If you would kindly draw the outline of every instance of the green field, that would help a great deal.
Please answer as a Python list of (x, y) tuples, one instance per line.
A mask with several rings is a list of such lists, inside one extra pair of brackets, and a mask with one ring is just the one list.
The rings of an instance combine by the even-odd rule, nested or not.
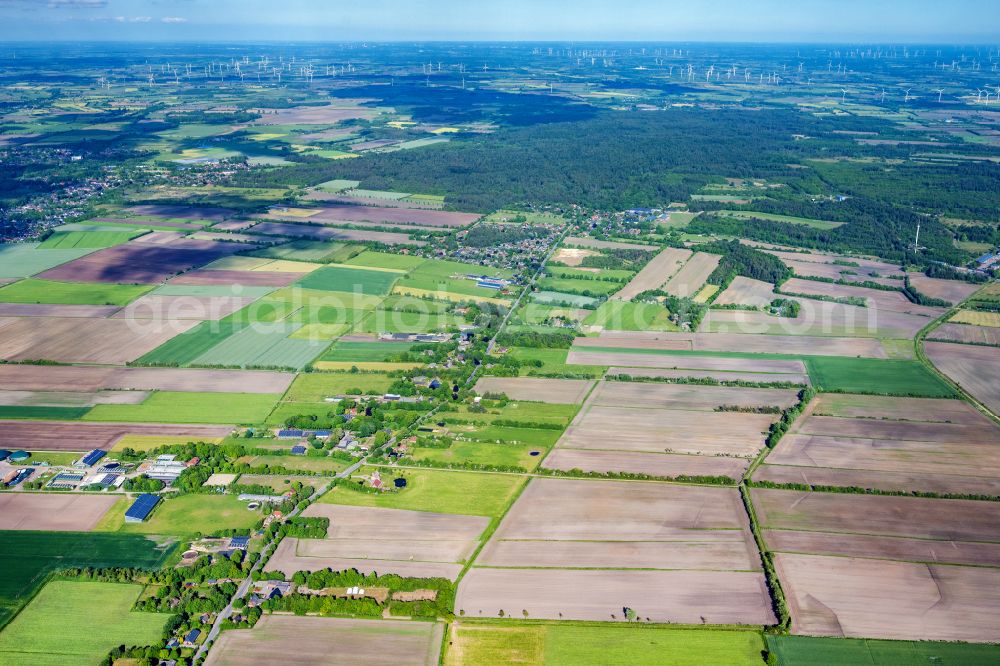
[(130, 502), (117, 502), (101, 521), (97, 529), (106, 532), (179, 536), (188, 536), (198, 533), (209, 536), (217, 531), (229, 529), (250, 528), (257, 524), (262, 516), (258, 511), (248, 511), (246, 502), (240, 502), (235, 495), (203, 494), (186, 494), (162, 500), (147, 520), (140, 523), (124, 523), (124, 513)]
[[(509, 353), (524, 364), (520, 369), (520, 375), (556, 373), (572, 373), (594, 377), (602, 376), (607, 367), (592, 365), (568, 365), (566, 361), (569, 350), (563, 349), (529, 348), (525, 347), (515, 347), (510, 349)], [(539, 368), (531, 364), (536, 362), (541, 363)]]
[(326, 397), (338, 394), (348, 394), (356, 390), (376, 394), (385, 393), (395, 379), (386, 375), (362, 373), (306, 373), (297, 376), (284, 397), (284, 401), (305, 402), (320, 402)]
[(867, 664), (875, 666), (905, 666), (919, 664), (936, 664), (944, 666), (986, 666), (1000, 663), (1000, 645), (956, 643), (925, 641), (901, 641), (768, 635), (766, 639), (770, 652), (776, 656), (778, 666), (838, 666), (842, 664)]
[(660, 626), (624, 625), (571, 625), (524, 623), (488, 624), (458, 623), (452, 636), (454, 640), (444, 660), (446, 666), (465, 664), (509, 663), (542, 664), (546, 666), (576, 666), (582, 664), (598, 664), (668, 666), (691, 666), (707, 664), (733, 666), (763, 666), (764, 641), (759, 632), (672, 628)]
[(538, 291), (531, 294), (532, 300), (539, 303), (555, 303), (562, 304), (567, 303), (573, 306), (580, 307), (596, 304), (599, 299), (573, 294), (563, 293), (551, 291)]
[(199, 356), (243, 328), (245, 323), (233, 321), (205, 321), (191, 329), (172, 338), (163, 344), (144, 355), (139, 359), (140, 363), (187, 365), (193, 361)]
[[(274, 468), (281, 467), (292, 470), (313, 473), (336, 473), (346, 469), (349, 465), (343, 461), (329, 457), (320, 457), (289, 455), (262, 455), (252, 459), (249, 463), (252, 467), (266, 466)], [(245, 476), (241, 480), (242, 484), (247, 482)]]
[(83, 419), (89, 421), (155, 422), (174, 423), (261, 423), (280, 398), (279, 394), (184, 392), (158, 391), (151, 394), (143, 403), (135, 405), (96, 405)]
[(362, 250), (362, 246), (336, 241), (302, 240), (294, 240), (289, 242), (254, 251), (251, 256), (293, 260), (309, 262), (341, 262), (345, 261)]
[[(469, 463), (487, 465), (519, 466), (530, 471), (536, 468), (543, 455), (531, 456), (531, 451), (539, 451), (540, 447), (532, 444), (499, 444), (487, 442), (476, 442), (456, 441), (448, 449), (434, 448), (414, 448), (411, 452), (414, 459), (420, 461), (432, 461), (442, 463)], [(561, 431), (553, 431), (557, 438)]]
[(135, 285), (92, 283), (73, 283), (34, 279), (25, 279), (0, 288), (0, 302), (19, 303), (69, 304), (92, 305), (109, 305), (124, 306), (152, 289), (151, 285)]
[(582, 322), (586, 325), (593, 325), (613, 330), (634, 331), (656, 330), (665, 331), (675, 331), (680, 330), (670, 320), (670, 312), (663, 306), (651, 303), (637, 303), (613, 300), (604, 302)]
[(27, 277), (84, 256), (95, 250), (87, 248), (74, 248), (66, 250), (52, 250), (36, 249), (39, 243), (27, 243), (5, 244), (0, 243), (0, 278)]
[(463, 316), (432, 311), (417, 312), (377, 309), (363, 321), (361, 326), (357, 328), (355, 332), (376, 334), (388, 332), (393, 333), (429, 333), (455, 331), (466, 322)]
[[(444, 278), (416, 273), (399, 280), (397, 286), (404, 289), (417, 289), (433, 293), (444, 292), (461, 296), (492, 298), (502, 297), (498, 290), (477, 286), (475, 281), (469, 279), (453, 278)], [(468, 267), (473, 270), (480, 267)]]
[(346, 264), (362, 267), (383, 268), (410, 271), (424, 264), (427, 260), (421, 257), (386, 253), (369, 250), (365, 251), (344, 262)]
[(126, 230), (82, 231), (56, 231), (37, 246), (41, 249), (69, 249), (73, 248), (90, 249), (97, 249), (115, 246), (128, 241), (142, 234), (144, 230), (137, 229), (133, 231)]
[(0, 405), (0, 419), (37, 419), (60, 420), (74, 420), (79, 419), (89, 412), (90, 407), (44, 406)]
[(355, 362), (387, 361), (401, 354), (408, 352), (415, 344), (406, 342), (347, 342), (341, 341), (335, 343), (321, 358), (321, 360)]
[[(513, 475), (414, 469), (383, 470), (383, 478), (387, 481), (397, 475), (405, 476), (408, 482), (407, 487), (400, 491), (377, 494), (359, 492), (346, 488), (335, 488), (318, 500), (323, 503), (416, 510), (421, 511), (474, 515), (498, 516), (524, 481), (524, 477)], [(375, 468), (366, 467), (355, 472), (354, 477), (368, 474)]]
[(553, 265), (547, 265), (545, 269), (547, 273), (557, 278), (580, 278), (591, 281), (596, 281), (594, 277), (600, 277), (601, 280), (605, 281), (621, 283), (626, 283), (636, 274), (632, 271), (627, 270), (605, 269), (600, 269), (598, 273), (593, 272), (594, 269), (585, 269)]
[(340, 179), (333, 180), (327, 181), (316, 186), (316, 189), (322, 190), (328, 192), (341, 192), (341, 191), (355, 188), (360, 185), (360, 181)]
[(470, 412), (467, 407), (461, 406), (455, 411), (440, 411), (438, 415), (447, 420), (470, 422), (491, 423), (498, 420), (517, 421), (521, 423), (541, 423), (559, 425), (567, 425), (575, 415), (578, 408), (576, 404), (531, 402), (527, 401), (512, 401), (501, 408), (489, 408), (483, 413)]
[(413, 276), (429, 277), (447, 279), (453, 276), (463, 276), (469, 274), (509, 278), (513, 276), (513, 271), (506, 269), (483, 266), (445, 260), (428, 260), (423, 263), (413, 272)]
[(390, 291), (395, 281), (400, 277), (399, 273), (341, 267), (326, 266), (308, 274), (296, 283), (300, 288), (353, 293), (360, 293), (366, 295), (385, 295)]
[(841, 226), (843, 222), (835, 222), (767, 213), (761, 213), (753, 211), (744, 211), (722, 210), (717, 214), (727, 217), (733, 217), (739, 219), (749, 219), (753, 218), (801, 225), (823, 230), (829, 230)]
[(324, 350), (330, 344), (328, 339), (298, 339), (290, 337), (300, 328), (300, 324), (280, 322), (272, 325), (264, 326), (249, 326), (229, 336), (191, 361), (192, 364), (206, 365), (276, 367), (302, 369)]
[(576, 294), (585, 294), (594, 297), (609, 295), (621, 289), (621, 283), (603, 280), (546, 277), (538, 281), (537, 285), (540, 290)]
[(5, 575), (0, 578), (0, 627), (4, 624), (24, 601), (30, 598), (49, 573), (57, 569), (69, 567), (107, 567), (124, 566), (152, 569), (159, 568), (177, 546), (176, 542), (157, 542), (143, 536), (76, 532), (1, 531), (0, 566)]
[(8, 666), (35, 666), (53, 664), (98, 664), (111, 648), (121, 645), (148, 645), (159, 641), (170, 614), (131, 611), (132, 607), (143, 591), (143, 586), (125, 583), (54, 581), (47, 584), (38, 594), (0, 634), (0, 662)]

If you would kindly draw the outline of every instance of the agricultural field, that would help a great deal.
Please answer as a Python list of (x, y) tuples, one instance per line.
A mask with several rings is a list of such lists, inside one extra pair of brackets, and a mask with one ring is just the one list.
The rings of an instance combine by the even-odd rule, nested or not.
[(232, 426), (217, 426), (184, 424), (128, 423), (111, 423), (52, 421), (0, 420), (0, 441), (16, 441), (27, 450), (42, 451), (77, 451), (84, 452), (97, 448), (109, 450), (120, 437), (132, 434), (146, 435), (188, 437), (192, 441), (204, 441), (228, 435)]
[(311, 373), (298, 375), (282, 400), (294, 402), (319, 402), (328, 397), (341, 394), (353, 394), (358, 393), (381, 394), (388, 390), (394, 379), (386, 375), (370, 373)]
[[(1000, 602), (996, 589), (1000, 573), (1000, 538), (997, 503), (757, 489), (751, 492), (767, 549), (776, 552), (775, 566), (788, 600), (792, 618), (791, 631), (797, 634), (913, 640), (997, 641), (998, 629), (989, 619)], [(955, 608), (966, 609), (962, 614), (953, 613)]]
[(235, 495), (188, 494), (162, 500), (147, 520), (140, 523), (124, 523), (124, 513), (130, 503), (122, 500), (113, 508), (98, 527), (100, 531), (124, 534), (190, 536), (196, 533), (210, 535), (219, 530), (251, 528), (261, 521), (261, 513), (247, 509), (246, 503), (238, 501)]
[(807, 408), (752, 477), (759, 481), (944, 493), (995, 495), (1000, 493), (1000, 460), (992, 450), (1000, 429), (965, 402), (954, 400), (827, 394), (820, 394)]
[(352, 293), (356, 292), (366, 295), (384, 295), (388, 294), (396, 280), (400, 277), (400, 273), (386, 271), (366, 270), (358, 268), (336, 267), (323, 267), (309, 274), (297, 282), (298, 286), (307, 289), (315, 289), (325, 291), (338, 291)]
[(592, 480), (533, 479), (504, 518), (459, 587), (455, 608), (469, 617), (497, 617), (502, 609), (515, 616), (523, 608), (526, 617), (546, 619), (624, 620), (622, 607), (632, 608), (638, 616), (657, 622), (699, 623), (702, 616), (711, 624), (764, 624), (774, 621), (755, 549), (736, 489)]
[(662, 289), (672, 295), (682, 297), (693, 297), (702, 287), (718, 265), (721, 258), (717, 255), (699, 252), (695, 252), (683, 265), (663, 286)]
[(70, 532), (90, 531), (95, 528), (103, 517), (119, 498), (113, 495), (79, 494), (5, 493), (0, 496), (0, 531), (17, 530)]
[(391, 664), (399, 666), (433, 666), (438, 663), (443, 626), (438, 623), (397, 620), (373, 620), (267, 615), (252, 629), (229, 630), (222, 634), (205, 662), (206, 666), (239, 666), (248, 662), (273, 663), (287, 661), (290, 654), (295, 654), (295, 663), (307, 666), (318, 666), (329, 663), (330, 655), (335, 654), (349, 663), (368, 664)]
[(740, 276), (736, 276), (726, 289), (715, 298), (714, 305), (745, 305), (749, 307), (760, 307), (768, 304), (776, 297), (773, 284)]
[(661, 289), (685, 264), (692, 256), (691, 251), (677, 248), (665, 248), (650, 261), (619, 291), (615, 294), (615, 298), (619, 300), (628, 301), (644, 291)]
[(486, 393), (503, 394), (513, 400), (535, 401), (553, 403), (575, 404), (581, 403), (595, 383), (590, 380), (574, 380), (531, 378), (507, 378), (483, 377), (476, 382), (475, 391), (481, 395)]
[(39, 243), (20, 243), (16, 244), (0, 244), (0, 278), (19, 278), (28, 277), (82, 257), (93, 252), (98, 248), (42, 248)]
[[(166, 614), (132, 611), (132, 606), (143, 591), (142, 585), (96, 582), (53, 581), (48, 583), (0, 634), (0, 659), (4, 664), (32, 666), (39, 664), (82, 663), (99, 663), (111, 648), (121, 644), (152, 644), (158, 640), (170, 616)], [(101, 631), (94, 631), (95, 624), (101, 626)]]
[(140, 404), (98, 405), (91, 409), (83, 418), (88, 421), (189, 423), (216, 423), (221, 419), (239, 423), (258, 423), (264, 419), (280, 398), (280, 394), (240, 393), (213, 393), (156, 391)]
[(101, 230), (89, 231), (63, 230), (57, 231), (48, 237), (37, 246), (41, 249), (98, 249), (115, 246), (129, 241), (146, 232), (140, 229), (130, 230), (107, 227)]
[(0, 302), (15, 303), (67, 304), (84, 305), (107, 305), (124, 306), (151, 290), (151, 286), (116, 284), (96, 284), (61, 282), (27, 279), (0, 288)]
[[(397, 470), (394, 474), (407, 479), (407, 486), (401, 490), (380, 494), (371, 494), (344, 487), (334, 488), (318, 500), (322, 503), (369, 507), (390, 508), (453, 514), (495, 516), (500, 514), (506, 505), (523, 484), (523, 478), (514, 475), (418, 469)], [(353, 474), (352, 480), (359, 481), (373, 471), (374, 467), (363, 467)], [(386, 477), (392, 476), (388, 471), (384, 471)]]
[(996, 382), (997, 373), (1000, 368), (1000, 350), (990, 347), (951, 344), (939, 342), (927, 342), (924, 346), (925, 353), (932, 364), (941, 372), (996, 414), (1000, 414), (1000, 383)]
[(992, 644), (975, 644), (955, 642), (911, 641), (894, 641), (863, 639), (825, 638), (778, 635), (767, 635), (766, 639), (768, 651), (775, 656), (778, 666), (837, 666), (847, 663), (864, 663), (876, 666), (895, 666), (904, 664), (927, 663), (984, 665), (994, 663), (1000, 656), (1000, 648)]
[(954, 323), (947, 323), (939, 326), (928, 333), (927, 340), (946, 342), (952, 342), (966, 344), (994, 346), (1000, 346), (1000, 329), (996, 328)]
[(363, 572), (394, 573), (405, 576), (457, 578), (467, 560), (479, 546), (480, 538), (489, 523), (488, 517), (456, 515), (391, 509), (314, 504), (302, 515), (309, 517), (325, 517), (330, 519), (331, 527), (325, 539), (284, 539), (268, 564), (268, 570), (282, 571), (288, 575), (301, 570), (313, 571), (328, 568), (335, 570), (355, 568)]
[(651, 303), (638, 303), (616, 300), (607, 300), (583, 320), (583, 324), (590, 330), (647, 331), (678, 331), (678, 327), (670, 320), (670, 312), (663, 306)]
[(460, 666), (464, 664), (505, 663), (528, 663), (549, 666), (567, 666), (592, 663), (623, 663), (651, 666), (668, 663), (674, 666), (692, 666), (705, 663), (726, 664), (737, 666), (760, 666), (763, 662), (761, 655), (764, 645), (761, 635), (757, 632), (675, 628), (661, 626), (577, 625), (515, 620), (502, 623), (459, 621), (450, 626), (448, 646), (444, 659), (445, 666)]
[[(995, 328), (1000, 327), (1000, 313), (996, 312), (987, 312), (962, 309), (955, 314), (947, 321), (956, 323)], [(0, 296), (2, 296), (4, 290), (0, 288)]]

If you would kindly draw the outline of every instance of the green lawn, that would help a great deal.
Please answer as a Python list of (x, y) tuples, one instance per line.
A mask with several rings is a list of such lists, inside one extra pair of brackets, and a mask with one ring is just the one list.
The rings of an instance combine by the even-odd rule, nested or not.
[[(519, 466), (530, 471), (536, 468), (543, 455), (531, 456), (530, 451), (540, 451), (544, 453), (545, 448), (529, 444), (498, 444), (486, 442), (476, 442), (456, 441), (448, 449), (434, 448), (413, 448), (412, 453), (414, 459), (420, 461), (426, 460), (442, 463), (469, 463), (491, 465)], [(558, 435), (560, 431), (554, 431)]]
[(34, 279), (26, 279), (0, 288), (0, 302), (22, 303), (69, 304), (96, 305), (111, 305), (124, 306), (152, 289), (152, 285), (134, 285), (91, 283), (73, 283)]
[(357, 268), (326, 266), (308, 274), (297, 282), (297, 286), (303, 288), (321, 290), (353, 293), (357, 292), (366, 295), (383, 295), (387, 294), (401, 274), (385, 271), (368, 270)]
[[(601, 376), (606, 369), (602, 366), (588, 365), (566, 365), (568, 350), (564, 349), (531, 348), (523, 347), (513, 347), (508, 353), (526, 365), (521, 366), (521, 375), (528, 375), (533, 372), (542, 374), (549, 373), (575, 373), (595, 377)], [(540, 361), (541, 366), (537, 367), (529, 364)]]
[(197, 533), (209, 535), (221, 530), (253, 527), (261, 518), (260, 512), (248, 510), (246, 502), (240, 502), (235, 495), (202, 494), (187, 494), (162, 500), (147, 520), (141, 523), (124, 523), (124, 514), (131, 502), (120, 502), (114, 505), (99, 525), (98, 529), (111, 532), (156, 535), (187, 536)]
[(664, 331), (673, 331), (680, 330), (669, 319), (670, 313), (666, 308), (660, 305), (649, 303), (637, 303), (611, 300), (604, 302), (590, 315), (584, 320), (583, 324), (599, 326), (612, 330), (635, 331), (657, 330)]
[(157, 391), (151, 394), (143, 403), (136, 405), (97, 405), (83, 419), (89, 421), (114, 421), (135, 422), (251, 424), (262, 422), (267, 416), (280, 398), (280, 394), (217, 393)]
[(176, 546), (175, 542), (160, 544), (144, 536), (79, 532), (1, 531), (0, 568), (6, 574), (0, 578), (0, 627), (8, 620), (25, 600), (29, 599), (48, 574), (56, 569), (76, 566), (85, 567), (105, 567), (126, 566), (152, 569), (160, 567)]
[(445, 664), (526, 663), (550, 666), (576, 666), (582, 664), (681, 666), (712, 664), (731, 666), (763, 666), (762, 652), (764, 643), (760, 633), (751, 631), (733, 631), (619, 624), (606, 625), (510, 624), (496, 625), (470, 623), (457, 625), (455, 644), (446, 655)]
[(530, 402), (526, 401), (512, 401), (501, 408), (489, 407), (482, 413), (470, 412), (467, 406), (459, 406), (456, 411), (439, 411), (439, 417), (449, 420), (472, 422), (491, 423), (497, 420), (517, 421), (523, 423), (539, 423), (567, 425), (576, 413), (578, 407), (574, 404)]
[(54, 581), (47, 584), (25, 608), (0, 634), (0, 662), (8, 666), (35, 666), (51, 664), (98, 664), (111, 648), (120, 645), (147, 645), (159, 641), (170, 614), (138, 612), (130, 610), (143, 590), (143, 586), (125, 583)]
[(919, 664), (936, 664), (944, 666), (986, 666), (1000, 663), (1000, 645), (956, 643), (925, 641), (901, 641), (768, 635), (767, 642), (769, 650), (776, 655), (778, 666), (839, 666), (843, 664), (865, 664), (877, 666), (904, 666)]
[[(400, 491), (375, 494), (359, 492), (346, 488), (334, 488), (319, 500), (323, 503), (416, 510), (421, 511), (474, 515), (498, 516), (525, 479), (516, 475), (445, 471), (420, 469), (402, 469), (394, 470), (383, 468), (383, 479), (391, 484), (391, 479), (398, 475), (404, 476), (408, 482), (407, 487)], [(367, 467), (355, 472), (354, 477), (370, 473), (374, 468)]]
[(379, 394), (386, 392), (395, 379), (384, 374), (351, 373), (306, 373), (297, 376), (285, 396), (284, 401), (307, 402), (320, 402), (326, 397), (338, 394), (352, 393), (356, 390)]
[(315, 473), (328, 472), (339, 472), (350, 466), (342, 460), (326, 457), (298, 456), (288, 455), (262, 455), (254, 458), (248, 463), (253, 467), (265, 466), (272, 467), (282, 467), (292, 470)]

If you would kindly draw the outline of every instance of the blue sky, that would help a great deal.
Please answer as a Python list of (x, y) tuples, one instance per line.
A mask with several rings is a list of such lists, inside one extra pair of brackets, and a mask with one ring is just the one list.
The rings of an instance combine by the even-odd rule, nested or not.
[(994, 43), (1000, 31), (1000, 0), (717, 0), (709, 2), (661, 0), (266, 0), (0, 0), (0, 40), (65, 39), (73, 40), (334, 41), (447, 40), (499, 40), (780, 41)]

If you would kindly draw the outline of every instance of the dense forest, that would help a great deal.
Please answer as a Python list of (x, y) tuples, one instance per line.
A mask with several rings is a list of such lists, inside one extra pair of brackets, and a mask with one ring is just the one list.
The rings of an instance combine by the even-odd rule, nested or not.
[(790, 277), (792, 270), (776, 257), (733, 240), (734, 241), (717, 241), (697, 246), (699, 251), (722, 255), (718, 265), (708, 279), (708, 283), (725, 286), (729, 284), (735, 276), (741, 276), (775, 284), (779, 283)]

